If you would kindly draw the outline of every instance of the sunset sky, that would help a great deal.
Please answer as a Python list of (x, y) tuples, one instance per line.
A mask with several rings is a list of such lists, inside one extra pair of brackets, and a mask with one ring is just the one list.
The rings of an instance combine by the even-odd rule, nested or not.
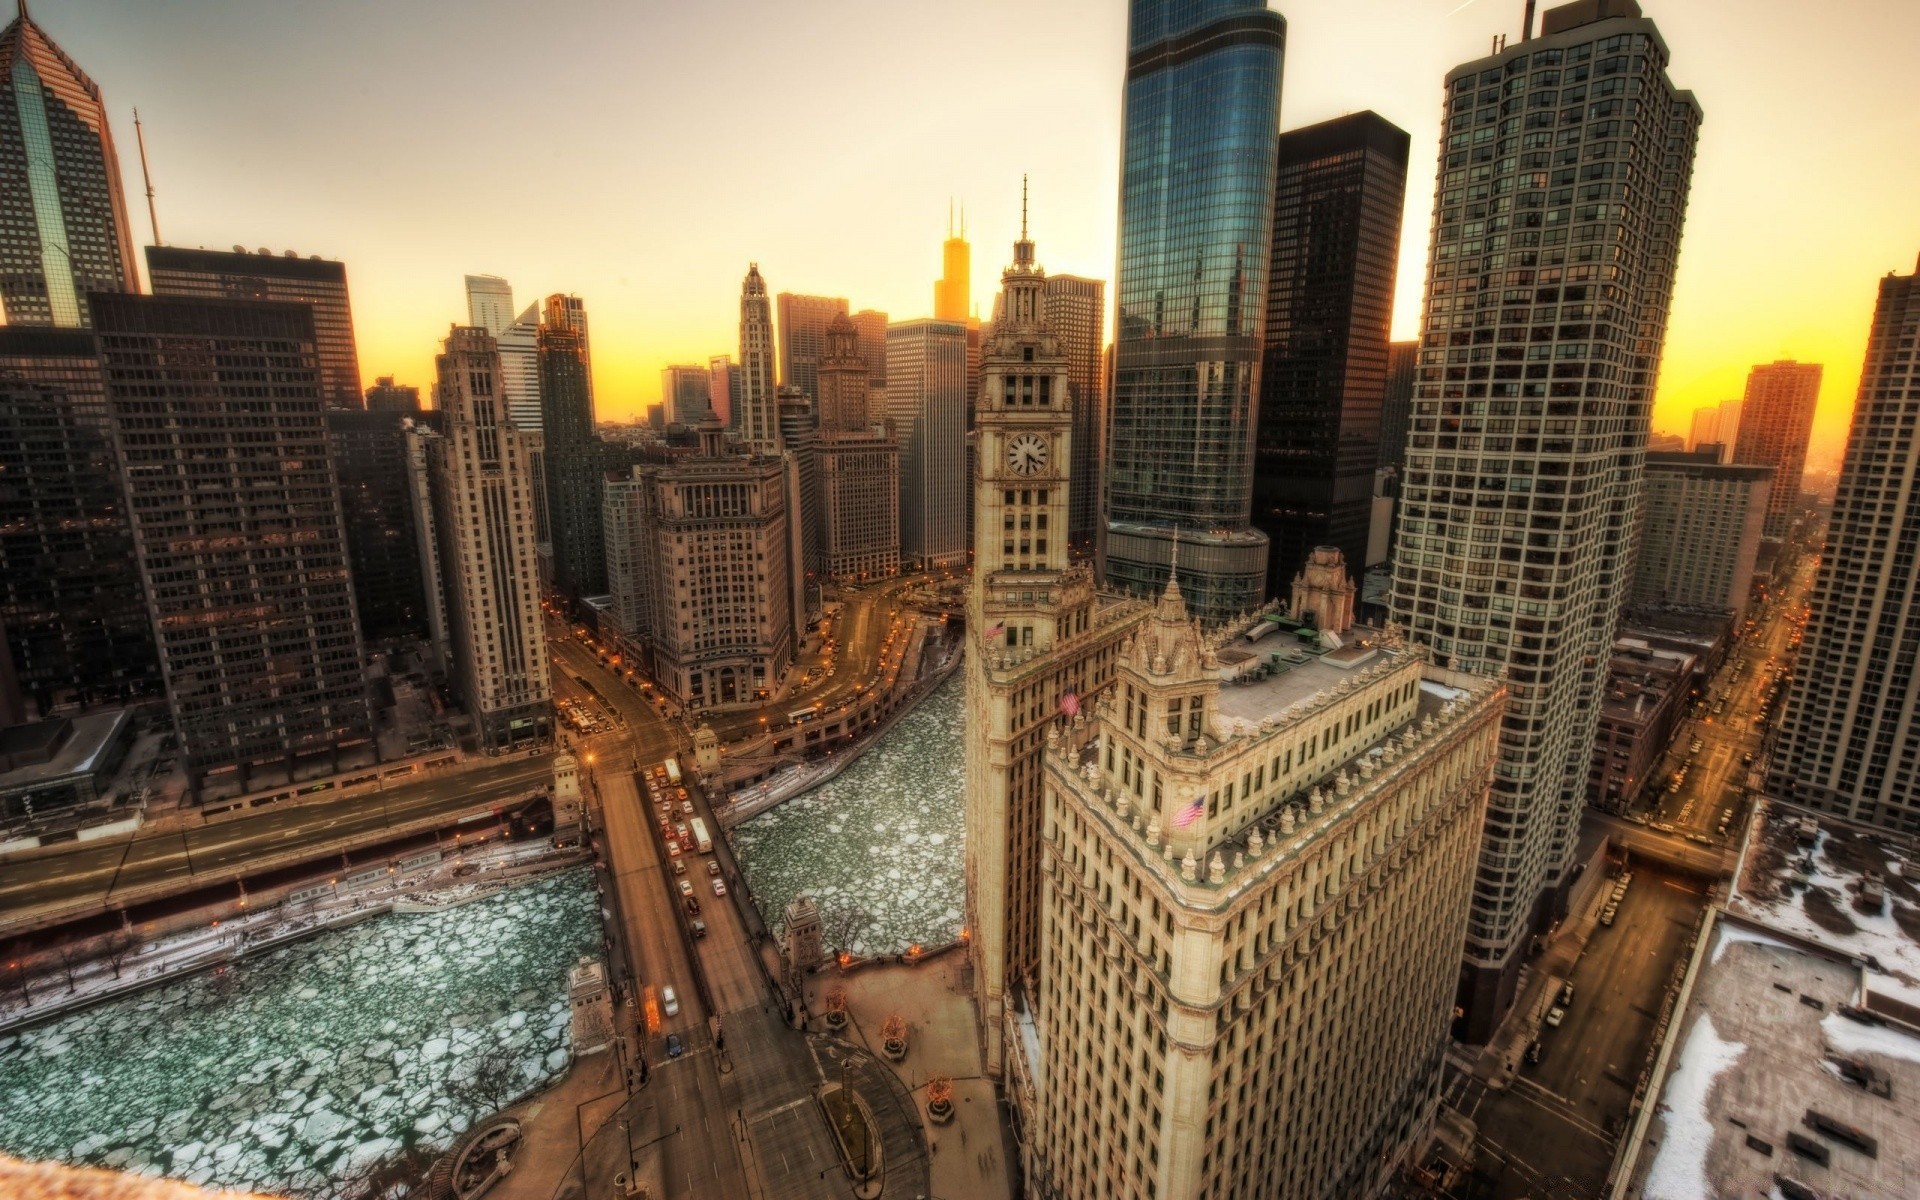
[[(347, 261), (363, 372), (427, 386), (436, 343), (464, 312), (463, 273), (506, 275), (523, 304), (552, 290), (580, 293), (590, 309), (599, 414), (619, 419), (659, 399), (661, 366), (734, 351), (740, 276), (757, 260), (772, 289), (838, 295), (901, 319), (929, 314), (950, 196), (966, 202), (977, 304), (986, 311), (1017, 228), (1020, 174), (1032, 176), (1032, 229), (1048, 269), (1112, 278), (1126, 13), (1123, 0), (679, 0), (575, 0), (562, 6), (475, 0), (34, 0), (33, 15), (100, 85), (112, 110), (138, 238), (149, 239), (130, 109), (143, 113), (165, 241), (182, 246), (291, 248)], [(1654, 425), (1684, 433), (1691, 409), (1738, 395), (1748, 366), (1786, 356), (1828, 365), (1810, 466), (1839, 454), (1879, 275), (1913, 270), (1920, 247), (1920, 109), (1910, 92), (1920, 3), (1897, 0), (1642, 0), (1673, 50), (1672, 78), (1697, 94), (1706, 112)], [(1520, 0), (1291, 0), (1282, 123), (1287, 128), (1370, 107), (1412, 133), (1413, 151), (1394, 336), (1415, 337), (1429, 230), (1442, 75), (1519, 26)]]

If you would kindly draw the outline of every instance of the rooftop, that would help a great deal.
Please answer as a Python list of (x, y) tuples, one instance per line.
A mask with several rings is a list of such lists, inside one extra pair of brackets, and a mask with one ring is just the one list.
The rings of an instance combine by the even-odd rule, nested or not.
[(131, 709), (111, 709), (71, 717), (71, 735), (54, 749), (50, 757), (0, 773), (0, 792), (9, 792), (20, 788), (40, 786), (56, 780), (97, 770), (108, 756), (107, 752), (118, 738), (131, 733)]
[(1282, 719), (1286, 711), (1352, 678), (1353, 669), (1380, 659), (1380, 651), (1370, 644), (1327, 652), (1308, 647), (1290, 638), (1284, 640), (1275, 638), (1243, 648), (1264, 660), (1262, 665), (1271, 674), (1246, 676), (1244, 682), (1223, 683), (1218, 700), (1219, 728), (1229, 735), (1254, 732), (1264, 718)]

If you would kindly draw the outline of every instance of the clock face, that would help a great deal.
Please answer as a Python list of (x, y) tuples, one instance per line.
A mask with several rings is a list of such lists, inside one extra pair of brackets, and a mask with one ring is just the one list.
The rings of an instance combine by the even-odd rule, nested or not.
[(1008, 443), (1007, 452), (1008, 466), (1018, 474), (1029, 475), (1045, 467), (1048, 461), (1049, 449), (1047, 441), (1037, 434), (1022, 434), (1015, 437)]

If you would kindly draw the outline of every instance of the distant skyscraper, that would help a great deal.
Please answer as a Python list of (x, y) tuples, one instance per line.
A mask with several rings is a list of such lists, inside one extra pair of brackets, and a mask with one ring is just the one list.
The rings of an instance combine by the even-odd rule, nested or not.
[(740, 399), (733, 426), (754, 454), (773, 455), (779, 453), (779, 416), (775, 370), (776, 354), (775, 330), (769, 296), (756, 264), (752, 264), (743, 282), (739, 331), (739, 359), (741, 375)]
[(8, 325), (84, 326), (90, 321), (86, 297), (91, 292), (135, 292), (140, 288), (134, 249), (106, 108), (98, 88), (27, 15), (23, 0), (19, 17), (0, 34), (0, 65), (8, 72), (9, 86), (0, 92), (0, 216), (0, 296)]
[(363, 401), (345, 265), (341, 262), (282, 254), (207, 251), (171, 247), (147, 247), (147, 263), (154, 295), (201, 296), (300, 302), (313, 306), (322, 396), (329, 408), (359, 409)]
[(1379, 466), (1392, 468), (1397, 472), (1404, 468), (1407, 438), (1419, 345), (1417, 341), (1389, 342), (1387, 378), (1382, 407)]
[(868, 360), (869, 377), (872, 387), (883, 394), (887, 381), (885, 348), (888, 313), (870, 309), (857, 311), (851, 317), (858, 335), (863, 354)]
[(1832, 517), (1821, 559), (1806, 633), (1767, 778), (1767, 792), (1789, 802), (1911, 836), (1920, 833), (1920, 688), (1915, 685), (1916, 642), (1920, 640), (1920, 575), (1914, 568), (1916, 530), (1920, 530), (1920, 451), (1913, 438), (1920, 400), (1920, 267), (1911, 276), (1888, 275), (1881, 282)]
[(730, 355), (711, 356), (708, 365), (710, 384), (708, 406), (727, 430), (733, 429), (739, 406), (742, 377), (740, 370)]
[(1077, 556), (1091, 556), (1098, 541), (1105, 404), (1101, 359), (1106, 322), (1104, 281), (1056, 273), (1045, 278), (1044, 297), (1047, 325), (1067, 357), (1074, 446), (1068, 531), (1070, 546)]
[(948, 236), (942, 244), (942, 277), (934, 283), (933, 314), (936, 320), (965, 323), (971, 315), (970, 246), (966, 240), (964, 209), (961, 210), (959, 227), (956, 234), (950, 207)]
[(488, 275), (466, 275), (465, 288), (468, 306), (468, 322), (470, 326), (484, 329), (497, 339), (514, 320), (514, 303), (511, 285), (505, 278)]
[(425, 582), (417, 552), (418, 536), (413, 515), (407, 434), (411, 418), (418, 416), (418, 389), (391, 389), (411, 393), (415, 409), (371, 409), (365, 412), (333, 410), (325, 415), (339, 485), (340, 503), (362, 633), (369, 642), (397, 638), (426, 638), (429, 634)]
[(1735, 463), (1771, 466), (1774, 472), (1766, 522), (1766, 537), (1784, 538), (1800, 505), (1800, 494), (1806, 455), (1823, 372), (1822, 366), (1785, 360), (1752, 368), (1748, 378), (1733, 453)]
[(1265, 589), (1268, 538), (1249, 526), (1254, 442), (1272, 225), (1285, 21), (1261, 0), (1133, 0), (1130, 14), (1123, 128), (1114, 385), (1109, 402), (1105, 571), (1108, 584), (1141, 595), (1154, 595), (1165, 585), (1178, 529), (1180, 575), (1188, 605), (1204, 621), (1256, 607)]
[(1702, 450), (1686, 453), (1647, 452), (1644, 502), (1631, 599), (1638, 604), (1680, 606), (1732, 612), (1737, 624), (1745, 612), (1764, 526), (1772, 467), (1718, 463), (1718, 443), (1708, 443)]
[(1630, 588), (1652, 396), (1663, 343), (1701, 113), (1695, 99), (1671, 85), (1666, 42), (1630, 0), (1582, 0), (1547, 11), (1542, 34), (1450, 71), (1419, 371), (1403, 481), (1391, 611), (1414, 641), (1471, 672), (1504, 673), (1511, 686), (1467, 945), (1460, 1037), (1481, 1042), (1508, 1008), (1531, 939), (1564, 913), (1617, 612)]
[[(315, 354), (314, 308), (306, 304), (189, 297), (148, 297), (96, 294), (91, 299), (93, 328), (99, 336), (110, 408), (123, 458), (136, 557), (145, 585), (173, 718), (182, 740), (190, 783), (198, 797), (243, 793), (374, 761), (376, 752), (348, 554)], [(272, 420), (261, 419), (261, 379), (272, 379)]]
[(885, 341), (871, 350), (862, 343), (852, 320), (836, 315), (828, 331), (826, 352), (818, 365), (819, 431), (815, 447), (818, 482), (817, 522), (822, 568), (828, 577), (843, 580), (868, 580), (897, 575), (900, 567), (899, 508), (900, 448), (870, 412), (871, 387), (865, 354), (885, 354)]
[[(853, 323), (846, 314), (838, 314), (828, 325), (825, 347), (816, 368), (817, 394), (814, 398), (818, 427), (823, 431), (862, 431), (872, 424), (869, 408), (870, 379), (865, 360), (868, 349), (861, 341)], [(884, 353), (884, 340), (876, 349)]]
[(901, 450), (901, 547), (903, 559), (927, 570), (966, 563), (966, 450), (967, 330), (963, 324), (925, 319), (890, 324), (888, 328), (888, 409)]
[(818, 447), (820, 435), (811, 399), (797, 387), (783, 386), (777, 389), (780, 455), (784, 463), (787, 497), (791, 606), (797, 624), (805, 624), (819, 607), (820, 585), (826, 573)]
[(160, 671), (133, 544), (100, 361), (93, 336), (82, 330), (0, 326), (0, 615), (15, 681), (41, 718), (56, 705), (92, 706), (160, 693)]
[(540, 320), (537, 304), (531, 304), (494, 336), (501, 368), (501, 395), (504, 401), (506, 419), (525, 432), (540, 432), (543, 426), (542, 397), (540, 382), (539, 343)]
[(552, 328), (565, 330), (574, 334), (581, 340), (582, 349), (588, 353), (590, 360), (590, 342), (587, 313), (582, 298), (577, 295), (554, 293), (546, 297), (543, 310), (543, 323)]
[(700, 365), (669, 365), (662, 371), (662, 403), (668, 407), (670, 422), (697, 427), (709, 415), (720, 417), (711, 407), (712, 375), (709, 369)]
[(365, 406), (369, 412), (397, 412), (405, 414), (415, 414), (421, 411), (419, 389), (411, 386), (397, 385), (393, 376), (382, 376), (377, 379), (375, 385), (367, 389)]
[(1741, 405), (1740, 400), (1728, 400), (1716, 406), (1695, 409), (1692, 416), (1688, 440), (1688, 449), (1696, 449), (1703, 445), (1716, 444), (1721, 448), (1722, 461), (1731, 461), (1738, 434)]
[[(596, 430), (589, 355), (584, 337), (571, 329), (547, 323), (539, 331), (539, 352), (544, 432), (538, 447), (544, 472), (548, 522), (553, 558), (553, 585), (576, 601), (605, 593), (606, 583), (600, 488), (607, 464)], [(704, 385), (698, 401), (704, 409)]]
[(454, 327), (437, 357), (435, 398), (442, 427), (432, 431), (416, 424), (409, 449), (427, 477), (416, 493), (430, 502), (415, 512), (422, 533), (435, 549), (427, 562), (429, 602), (436, 632), (444, 630), (444, 654), (482, 746), (491, 753), (535, 746), (552, 738), (551, 696), (536, 558), (531, 450), (542, 435), (522, 431), (504, 420), (498, 356), (493, 338), (482, 329)]
[(817, 363), (825, 349), (827, 328), (836, 315), (845, 316), (850, 312), (846, 299), (785, 293), (777, 295), (779, 325), (780, 385), (799, 388), (809, 399), (817, 399)]
[(1367, 562), (1375, 470), (1379, 463), (1391, 317), (1409, 146), (1408, 134), (1370, 111), (1283, 133), (1280, 140), (1253, 488), (1252, 521), (1270, 540), (1266, 595), (1283, 595), (1317, 546), (1336, 546), (1357, 573)]

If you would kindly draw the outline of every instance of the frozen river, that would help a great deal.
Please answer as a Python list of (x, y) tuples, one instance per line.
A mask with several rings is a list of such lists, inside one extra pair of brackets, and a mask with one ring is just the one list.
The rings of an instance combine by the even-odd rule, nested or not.
[(778, 934), (787, 904), (804, 892), (820, 907), (825, 945), (871, 954), (901, 952), (912, 944), (935, 945), (953, 940), (961, 929), (963, 897), (963, 680), (958, 672), (836, 778), (736, 828), (735, 849), (768, 926)]
[(386, 916), (111, 1003), (14, 1035), (0, 1035), (0, 1148), (22, 1157), (109, 1166), (221, 1186), (326, 1197), (371, 1162), (418, 1147), (445, 1148), (475, 1117), (556, 1077), (568, 1063), (567, 971), (580, 955), (597, 949), (601, 926), (590, 872), (576, 869), (441, 913)]

